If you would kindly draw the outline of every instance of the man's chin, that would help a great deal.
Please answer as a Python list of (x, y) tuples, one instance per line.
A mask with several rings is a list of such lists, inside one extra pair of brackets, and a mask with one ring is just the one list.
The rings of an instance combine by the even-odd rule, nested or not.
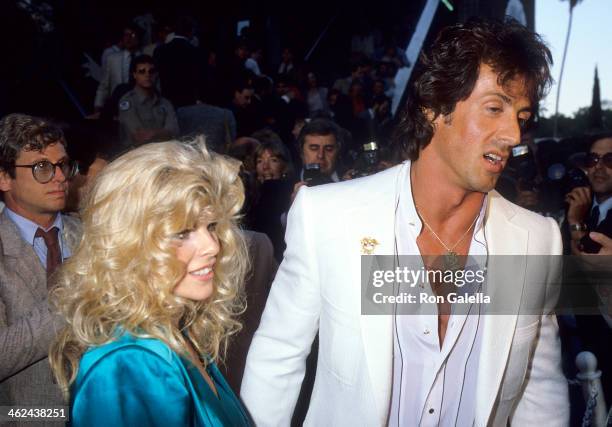
[(482, 180), (481, 182), (472, 182), (469, 190), (474, 192), (487, 193), (495, 189), (499, 176), (486, 180)]

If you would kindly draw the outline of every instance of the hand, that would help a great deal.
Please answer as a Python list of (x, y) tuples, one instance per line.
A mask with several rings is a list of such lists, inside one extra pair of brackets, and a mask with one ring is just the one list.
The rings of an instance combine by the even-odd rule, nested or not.
[(600, 257), (600, 255), (612, 255), (612, 239), (601, 233), (591, 232), (588, 236), (594, 241), (602, 245), (598, 253), (590, 253), (584, 252), (579, 249), (574, 253), (580, 256), (580, 258), (583, 262), (583, 267), (587, 270), (591, 271), (604, 269), (609, 270), (611, 269), (608, 257)]
[(565, 196), (565, 200), (569, 205), (567, 216), (568, 224), (579, 224), (584, 222), (592, 203), (592, 196), (591, 189), (587, 187), (577, 187)]
[[(601, 233), (593, 232), (588, 234), (592, 240), (602, 245), (600, 251), (596, 254), (592, 254), (581, 252), (580, 257), (583, 262), (582, 267), (589, 272), (602, 274), (606, 277), (609, 277), (612, 272), (612, 267), (607, 256), (603, 257), (599, 255), (612, 255), (612, 239)], [(603, 305), (600, 309), (607, 309), (607, 314), (612, 316), (612, 297), (609, 284), (607, 283), (596, 285), (595, 289)]]
[[(601, 244), (602, 246), (600, 250), (596, 255), (612, 255), (612, 238), (608, 237), (604, 234), (596, 232), (592, 232), (588, 234), (590, 238), (597, 243)], [(593, 255), (592, 253), (588, 255)]]
[(305, 181), (298, 181), (294, 186), (293, 191), (291, 195), (291, 202), (292, 204), (294, 200), (297, 195), (297, 193), (301, 187), (307, 185)]
[(341, 178), (342, 181), (353, 179), (355, 174), (356, 174), (356, 170), (354, 169), (350, 169), (346, 171)]

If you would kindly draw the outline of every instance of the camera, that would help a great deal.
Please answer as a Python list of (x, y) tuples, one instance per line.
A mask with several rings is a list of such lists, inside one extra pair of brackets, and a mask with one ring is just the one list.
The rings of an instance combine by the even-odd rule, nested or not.
[(355, 167), (355, 171), (352, 176), (354, 178), (367, 176), (375, 173), (378, 171), (379, 155), (378, 144), (374, 141), (362, 145), (362, 153), (357, 162)]
[(321, 172), (320, 164), (316, 163), (312, 163), (306, 164), (304, 166), (303, 180), (307, 183), (305, 184), (310, 187), (329, 183), (333, 182), (329, 176), (325, 175)]

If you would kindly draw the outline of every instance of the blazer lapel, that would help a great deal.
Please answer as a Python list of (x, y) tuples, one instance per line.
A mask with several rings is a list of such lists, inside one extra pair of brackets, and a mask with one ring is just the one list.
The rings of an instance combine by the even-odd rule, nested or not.
[[(476, 393), (477, 404), (475, 417), (476, 425), (486, 425), (496, 400), (509, 355), (524, 286), (528, 237), (528, 231), (513, 223), (512, 219), (516, 213), (515, 208), (495, 192), (491, 192), (485, 227), (489, 254), (494, 257), (489, 259), (487, 274), (487, 291), (491, 299), (493, 314), (483, 317), (483, 334)], [(503, 257), (503, 262), (498, 255), (517, 255)]]
[(3, 253), (7, 259), (6, 262), (13, 265), (12, 269), (23, 281), (25, 286), (31, 290), (36, 295), (46, 295), (47, 291), (46, 282), (46, 274), (45, 270), (42, 266), (38, 257), (35, 253), (32, 246), (23, 240), (14, 223), (7, 217), (4, 211), (0, 216), (0, 240), (2, 244)]
[[(360, 264), (353, 267), (353, 271), (362, 273), (352, 279), (361, 283), (361, 274), (368, 274), (373, 270), (377, 269), (378, 261), (375, 255), (393, 256), (394, 252), (394, 212), (392, 198), (388, 200), (379, 200), (375, 203), (370, 204), (354, 214), (347, 227), (348, 234), (355, 242), (355, 257), (350, 257)], [(366, 314), (362, 311), (360, 317), (361, 332), (368, 372), (373, 393), (375, 397), (376, 413), (381, 416), (381, 423), (385, 422), (390, 400), (392, 375), (393, 344), (392, 337), (392, 316), (384, 314)], [(363, 239), (375, 239), (377, 243), (369, 255), (375, 256), (367, 256), (372, 245), (368, 245), (368, 241)], [(360, 288), (361, 298), (368, 298), (367, 292)]]
[(72, 217), (68, 215), (62, 215), (64, 226), (62, 236), (65, 242), (68, 246), (72, 255), (74, 254), (79, 244), (82, 233), (82, 229), (80, 221), (76, 218)]

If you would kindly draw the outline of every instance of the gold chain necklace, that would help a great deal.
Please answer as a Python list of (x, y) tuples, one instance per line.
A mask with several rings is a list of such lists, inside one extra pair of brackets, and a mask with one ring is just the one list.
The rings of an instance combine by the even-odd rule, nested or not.
[[(456, 269), (459, 265), (459, 261), (457, 253), (454, 250), (462, 241), (475, 224), (479, 216), (478, 214), (469, 227), (462, 235), (458, 241), (450, 248), (445, 244), (426, 221), (422, 215), (420, 215), (422, 220), (424, 224), (446, 251), (444, 255), (444, 265), (445, 269), (450, 270)], [(418, 211), (419, 207), (415, 205)]]

